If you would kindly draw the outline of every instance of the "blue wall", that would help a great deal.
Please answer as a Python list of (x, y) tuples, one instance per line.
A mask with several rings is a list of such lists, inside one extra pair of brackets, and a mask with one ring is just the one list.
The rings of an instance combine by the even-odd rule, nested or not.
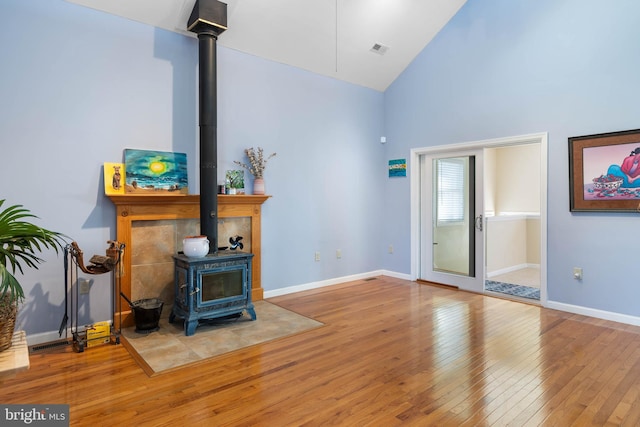
[[(187, 152), (191, 193), (199, 193), (197, 173), (197, 40), (58, 0), (4, 0), (0, 6), (0, 132), (3, 164), (0, 169), (1, 197), (8, 204), (22, 204), (40, 217), (39, 225), (65, 233), (78, 243), (88, 256), (105, 252), (106, 241), (115, 237), (115, 208), (103, 194), (102, 163), (121, 161), (124, 148)], [(380, 269), (382, 259), (371, 251), (380, 244), (383, 204), (380, 191), (384, 186), (386, 163), (379, 139), (383, 132), (384, 94), (220, 47), (218, 51), (219, 170), (236, 169), (233, 160), (244, 160), (244, 148), (260, 146), (278, 155), (269, 162), (265, 175), (267, 193), (274, 196), (263, 205), (262, 244), (263, 287), (266, 291)], [(17, 325), (29, 335), (57, 330), (64, 311), (64, 278), (62, 257), (51, 251), (44, 253), (45, 264), (18, 277), (26, 290), (27, 299), (20, 311)], [(91, 293), (80, 302), (81, 323), (111, 319), (111, 288), (109, 275), (95, 276)], [(314, 262), (314, 251), (321, 251), (321, 262)], [(343, 259), (335, 259), (335, 249), (342, 249)]]
[[(218, 51), (219, 170), (231, 169), (247, 147), (258, 146), (279, 154), (269, 163), (265, 176), (269, 199), (263, 207), (263, 286), (267, 291), (381, 269), (408, 274), (410, 270), (409, 178), (386, 178), (387, 160), (408, 157), (411, 148), (544, 132), (549, 134), (548, 211), (548, 296), (551, 301), (640, 317), (640, 292), (634, 275), (636, 214), (569, 213), (567, 137), (639, 128), (640, 27), (636, 23), (640, 5), (634, 0), (610, 2), (591, 0), (469, 1), (384, 94), (220, 47)], [(121, 160), (125, 147), (187, 152), (192, 193), (199, 193), (195, 159), (197, 155), (197, 40), (57, 0), (4, 0), (0, 6), (0, 92), (1, 200), (26, 206), (41, 218), (40, 225), (71, 235), (88, 254), (103, 253), (107, 240), (115, 237), (114, 207), (103, 194), (102, 163)], [(20, 277), (28, 295), (17, 322), (29, 335), (57, 330), (63, 311), (63, 258), (47, 251), (43, 266)], [(110, 278), (97, 275), (90, 295), (80, 303), (84, 322), (110, 319)], [(571, 279), (573, 266), (585, 269), (582, 284)], [(322, 262), (313, 261), (315, 251), (321, 251)], [(335, 259), (335, 249), (342, 249), (343, 259)], [(387, 145), (379, 144), (380, 135), (387, 136)], [(394, 245), (394, 254), (387, 254), (388, 244)]]
[[(474, 141), (548, 131), (548, 301), (636, 316), (640, 315), (640, 285), (635, 277), (639, 214), (570, 213), (569, 206), (568, 137), (640, 128), (640, 87), (638, 73), (640, 66), (640, 28), (637, 24), (640, 6), (636, 1), (567, 0), (491, 1), (470, 0), (384, 94), (387, 158), (408, 157), (410, 148)], [(402, 255), (384, 256), (384, 269), (408, 273), (410, 268), (409, 182), (388, 181), (385, 193), (386, 219), (385, 238), (405, 248)], [(584, 279), (581, 283), (572, 279), (573, 266), (584, 267)]]

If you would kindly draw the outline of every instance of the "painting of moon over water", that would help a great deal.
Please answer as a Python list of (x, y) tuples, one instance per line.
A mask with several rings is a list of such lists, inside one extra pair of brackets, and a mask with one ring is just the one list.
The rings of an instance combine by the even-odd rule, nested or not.
[(188, 181), (187, 158), (185, 153), (168, 152), (132, 149), (125, 149), (125, 169), (126, 173), (125, 184), (125, 192), (131, 194), (160, 194), (164, 193), (181, 194), (188, 194)]

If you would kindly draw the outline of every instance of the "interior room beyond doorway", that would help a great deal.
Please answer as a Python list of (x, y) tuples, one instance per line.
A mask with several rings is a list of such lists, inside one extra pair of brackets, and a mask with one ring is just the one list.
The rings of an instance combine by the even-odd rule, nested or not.
[(541, 233), (540, 220), (540, 144), (525, 144), (484, 149), (485, 169), (484, 191), (486, 263), (485, 290), (535, 300), (540, 300), (540, 237)]

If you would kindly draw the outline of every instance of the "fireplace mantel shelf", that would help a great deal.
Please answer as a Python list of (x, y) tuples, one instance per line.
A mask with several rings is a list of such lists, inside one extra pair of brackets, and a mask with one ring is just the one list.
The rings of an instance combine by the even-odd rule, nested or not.
[[(108, 195), (116, 208), (116, 215), (117, 241), (125, 244), (125, 248), (120, 276), (121, 288), (125, 295), (131, 295), (131, 256), (132, 238), (131, 229), (134, 221), (170, 220), (183, 219), (196, 219), (200, 217), (200, 196), (179, 194), (173, 195), (125, 195)], [(251, 217), (251, 246), (254, 257), (252, 265), (252, 298), (254, 302), (263, 299), (263, 290), (261, 286), (261, 264), (260, 260), (261, 246), (260, 242), (261, 230), (261, 206), (271, 195), (217, 195), (218, 218)], [(123, 325), (133, 325), (133, 319), (130, 311), (124, 310), (120, 313), (116, 313), (116, 317), (123, 316)]]
[[(154, 204), (199, 204), (200, 200), (200, 195), (189, 195), (177, 194), (175, 195), (109, 195), (110, 200), (117, 206), (122, 205), (127, 205), (136, 204), (141, 205)], [(218, 204), (262, 204), (271, 196), (267, 195), (218, 195)]]

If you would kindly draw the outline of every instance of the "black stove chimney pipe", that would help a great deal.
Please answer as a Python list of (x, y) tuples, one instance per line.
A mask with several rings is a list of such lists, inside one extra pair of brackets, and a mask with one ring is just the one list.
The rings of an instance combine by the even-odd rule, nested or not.
[(188, 30), (198, 34), (199, 44), (199, 110), (200, 132), (200, 212), (201, 234), (206, 235), (210, 243), (210, 253), (217, 254), (218, 242), (217, 174), (217, 96), (216, 63), (216, 44), (218, 35), (227, 30), (227, 4), (215, 0), (196, 0), (193, 10), (188, 21)]

